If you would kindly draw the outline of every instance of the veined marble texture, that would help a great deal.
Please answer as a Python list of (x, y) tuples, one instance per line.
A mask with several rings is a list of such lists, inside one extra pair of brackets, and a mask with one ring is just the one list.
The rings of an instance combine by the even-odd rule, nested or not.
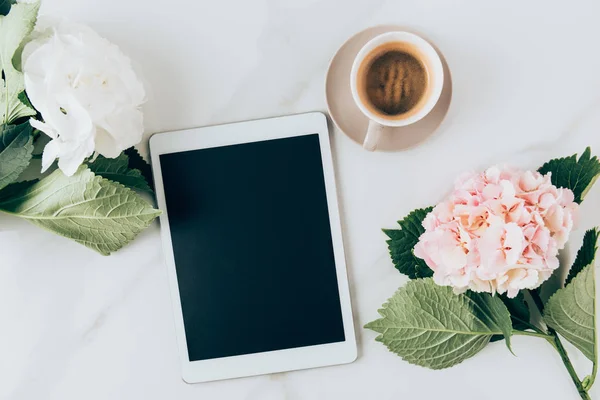
[[(43, 0), (42, 14), (59, 16), (86, 23), (120, 46), (136, 63), (143, 73), (150, 95), (144, 111), (147, 133), (325, 109), (324, 84), (328, 63), (339, 46), (355, 32), (377, 24), (398, 24), (422, 31), (443, 51), (453, 75), (453, 100), (448, 116), (438, 131), (419, 147), (399, 153), (368, 153), (336, 129), (331, 130), (359, 352), (358, 361), (348, 365), (188, 386), (181, 380), (167, 277), (162, 255), (157, 222), (132, 244), (111, 257), (102, 257), (83, 247), (9, 216), (0, 215), (0, 399), (20, 400), (179, 399), (313, 400), (348, 399), (441, 399), (480, 400), (533, 399), (561, 400), (579, 398), (557, 353), (543, 340), (527, 337), (513, 338), (514, 357), (501, 342), (491, 344), (478, 355), (451, 369), (436, 372), (407, 364), (374, 341), (375, 333), (361, 327), (376, 317), (378, 308), (406, 279), (392, 267), (381, 228), (390, 226), (413, 209), (437, 202), (450, 190), (454, 178), (461, 172), (503, 162), (534, 169), (550, 158), (581, 152), (588, 145), (600, 155), (600, 3), (596, 0), (553, 1), (407, 0), (168, 0)], [(573, 235), (567, 256), (572, 258), (586, 229), (600, 224), (600, 187), (594, 188), (583, 203), (579, 228)], [(582, 377), (589, 373), (590, 363), (577, 352), (570, 353)], [(599, 382), (590, 395), (600, 399)]]

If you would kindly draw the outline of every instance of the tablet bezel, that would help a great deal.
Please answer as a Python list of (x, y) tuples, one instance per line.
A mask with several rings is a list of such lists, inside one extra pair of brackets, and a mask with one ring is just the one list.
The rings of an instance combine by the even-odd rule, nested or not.
[[(160, 219), (163, 250), (167, 267), (174, 315), (179, 357), (181, 362), (183, 380), (189, 383), (203, 382), (303, 369), (348, 363), (357, 359), (357, 352), (340, 219), (333, 165), (326, 117), (323, 113), (314, 112), (305, 114), (221, 125), (156, 134), (150, 138), (150, 148), (156, 195), (159, 208), (163, 212)], [(291, 137), (305, 136), (318, 133), (324, 175), (334, 255), (343, 322), (345, 341), (341, 342), (196, 361), (189, 361), (179, 290), (165, 198), (160, 161), (160, 155), (202, 149)]]

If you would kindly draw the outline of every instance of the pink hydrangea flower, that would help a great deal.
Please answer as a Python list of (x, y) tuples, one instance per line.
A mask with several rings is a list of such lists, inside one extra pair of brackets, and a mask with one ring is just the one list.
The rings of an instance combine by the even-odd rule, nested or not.
[(557, 252), (565, 246), (575, 221), (578, 207), (571, 190), (556, 187), (551, 183), (550, 174), (544, 175), (534, 171), (522, 171), (510, 168), (492, 167), (482, 173), (462, 175), (456, 182), (453, 193), (430, 212), (422, 222), (425, 230), (414, 249), (414, 254), (425, 261), (434, 272), (433, 279), (439, 285), (452, 286), (457, 294), (469, 289), (477, 292), (506, 293), (508, 297), (515, 297), (520, 290), (538, 288), (558, 267)]

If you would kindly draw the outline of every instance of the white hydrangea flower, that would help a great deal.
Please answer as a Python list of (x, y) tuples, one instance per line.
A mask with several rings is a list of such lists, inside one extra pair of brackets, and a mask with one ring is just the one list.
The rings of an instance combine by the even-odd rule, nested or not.
[(31, 120), (31, 125), (43, 132), (52, 139), (44, 148), (42, 163), (42, 173), (58, 158), (58, 166), (68, 176), (73, 175), (81, 163), (95, 152), (109, 158), (116, 158), (123, 150), (140, 142), (143, 134), (143, 120), (140, 108), (145, 98), (145, 92), (142, 84), (132, 68), (130, 59), (123, 54), (118, 47), (100, 36), (87, 26), (63, 21), (49, 24), (45, 21), (38, 24), (33, 40), (25, 48), (23, 54), (23, 68), (26, 92), (33, 106), (40, 112), (44, 121)]

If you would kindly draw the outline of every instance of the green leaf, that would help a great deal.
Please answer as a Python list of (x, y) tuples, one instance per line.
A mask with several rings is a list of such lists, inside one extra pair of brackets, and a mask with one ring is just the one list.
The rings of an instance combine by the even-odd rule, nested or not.
[(19, 195), (22, 191), (31, 186), (39, 181), (39, 178), (34, 180), (22, 181), (10, 184), (6, 187), (0, 191), (0, 203), (11, 200), (15, 195)]
[(28, 121), (19, 125), (0, 125), (0, 190), (16, 180), (29, 164), (32, 157), (33, 147), (32, 128)]
[(587, 230), (584, 236), (582, 245), (578, 251), (574, 262), (565, 281), (565, 285), (568, 285), (572, 280), (577, 275), (587, 266), (593, 263), (594, 261), (597, 248), (598, 237), (599, 233), (597, 228)]
[(530, 311), (522, 292), (519, 292), (517, 296), (513, 298), (509, 298), (505, 295), (500, 295), (498, 296), (503, 302), (507, 308), (511, 316), (512, 325), (514, 329), (520, 330), (524, 330), (530, 328)]
[(31, 109), (35, 109), (34, 108), (29, 99), (25, 91), (23, 91), (19, 93), (17, 97), (18, 97), (19, 101), (27, 107)]
[(123, 152), (129, 157), (129, 168), (139, 170), (151, 189), (154, 190), (153, 176), (151, 167), (142, 157), (138, 151), (135, 147), (131, 147)]
[(600, 173), (600, 162), (596, 156), (591, 157), (591, 150), (589, 146), (577, 161), (577, 154), (568, 157), (551, 160), (543, 165), (538, 171), (543, 174), (552, 173), (551, 178), (552, 183), (558, 187), (567, 188), (572, 190), (574, 194), (576, 203), (581, 203), (589, 190), (593, 185)]
[(152, 193), (151, 189), (139, 170), (135, 169), (131, 169), (128, 167), (129, 161), (129, 157), (123, 153), (113, 160), (99, 155), (95, 161), (88, 163), (88, 166), (92, 172), (105, 178), (135, 189)]
[(415, 256), (413, 250), (424, 230), (422, 222), (426, 216), (434, 208), (430, 207), (425, 209), (418, 209), (413, 211), (402, 220), (398, 221), (401, 229), (397, 230), (391, 229), (384, 229), (383, 232), (390, 238), (387, 242), (391, 258), (396, 268), (402, 273), (408, 276), (412, 279), (431, 277), (434, 273), (427, 265), (425, 261)]
[(10, 10), (12, 5), (16, 3), (16, 0), (0, 0), (0, 15), (4, 16), (8, 14)]
[(21, 117), (32, 116), (36, 114), (35, 110), (29, 107), (19, 99), (20, 93), (24, 91), (24, 87), (23, 74), (15, 69), (12, 61), (15, 54), (26, 37), (30, 34), (34, 27), (40, 5), (39, 0), (32, 3), (17, 3), (13, 4), (7, 16), (0, 15), (0, 69), (3, 73), (5, 80), (0, 79), (0, 120), (8, 124)]
[(595, 329), (595, 272), (594, 265), (592, 264), (586, 267), (564, 288), (558, 290), (547, 302), (545, 306), (543, 318), (546, 324), (557, 332), (581, 351), (587, 358), (596, 363), (597, 347)]
[(408, 281), (406, 286), (399, 289), (383, 306), (379, 311), (382, 317), (364, 326), (381, 334), (375, 339), (386, 345), (388, 349), (401, 357), (407, 362), (433, 369), (439, 369), (451, 367), (474, 355), (485, 347), (493, 335), (505, 335), (508, 345), (512, 330), (509, 312), (501, 300), (486, 293), (469, 293), (458, 295), (454, 294), (451, 288), (436, 285), (431, 278)]
[[(119, 184), (95, 175), (85, 166), (81, 166), (72, 177), (67, 177), (59, 169), (36, 183), (22, 185), (21, 190), (14, 190), (9, 197), (0, 201), (0, 210), (16, 215), (48, 230), (68, 238), (106, 255), (119, 249), (132, 240), (138, 233), (149, 225), (160, 213), (133, 191)], [(5, 190), (12, 190), (10, 186)]]
[[(514, 330), (525, 330), (530, 329), (530, 311), (528, 306), (525, 301), (523, 293), (519, 292), (517, 296), (513, 298), (509, 298), (505, 295), (496, 295), (500, 298), (507, 308), (511, 317), (512, 326)], [(490, 340), (493, 342), (503, 339), (503, 336), (496, 335)]]

